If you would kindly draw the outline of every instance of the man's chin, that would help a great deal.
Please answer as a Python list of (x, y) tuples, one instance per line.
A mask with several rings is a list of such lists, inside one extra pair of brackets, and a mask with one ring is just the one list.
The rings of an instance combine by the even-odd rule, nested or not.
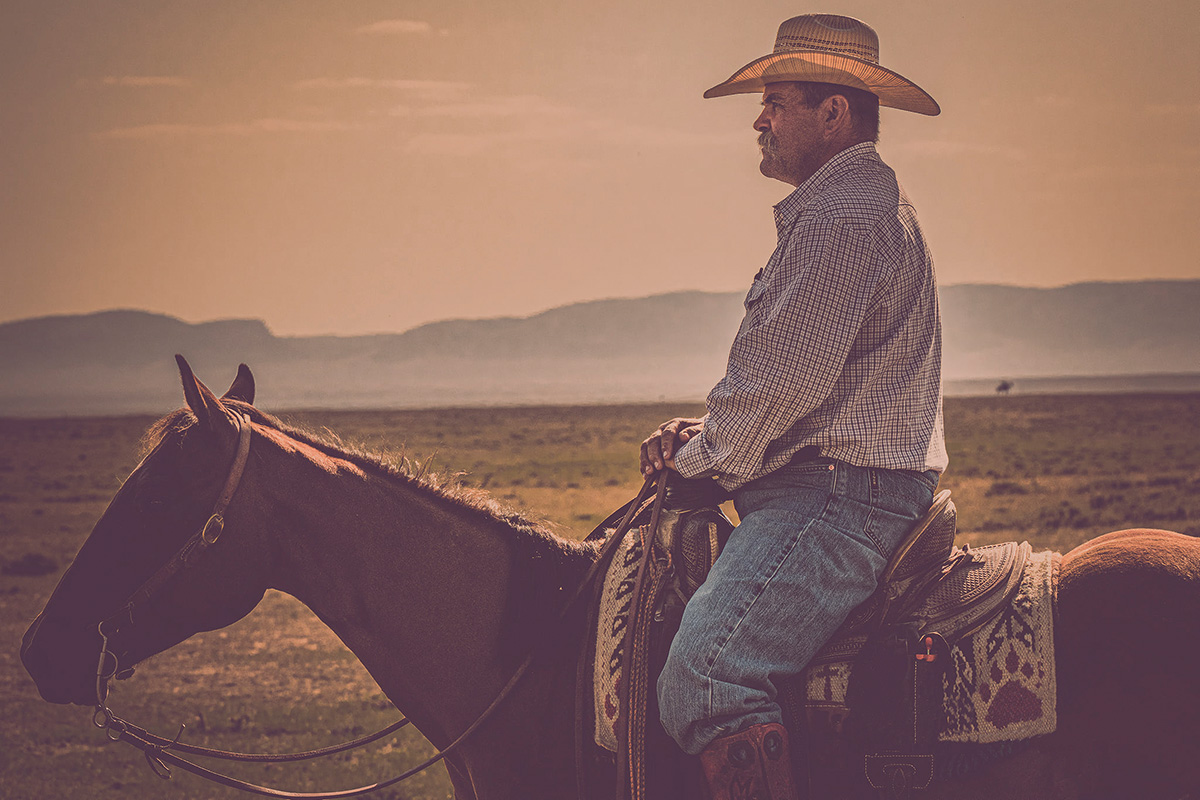
[(769, 178), (782, 180), (779, 173), (778, 164), (764, 154), (759, 166), (760, 173), (764, 176)]
[(776, 161), (764, 155), (759, 166), (760, 171), (763, 176), (783, 182), (791, 186), (796, 187), (800, 186), (800, 181), (796, 179), (791, 175)]

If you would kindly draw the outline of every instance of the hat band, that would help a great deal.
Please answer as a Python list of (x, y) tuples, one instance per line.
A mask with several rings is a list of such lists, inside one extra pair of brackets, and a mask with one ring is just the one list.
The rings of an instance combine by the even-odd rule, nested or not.
[(805, 35), (789, 34), (781, 34), (777, 37), (774, 53), (786, 52), (796, 50), (813, 50), (858, 58), (878, 64), (878, 50), (867, 45), (861, 45), (837, 40), (817, 38)]

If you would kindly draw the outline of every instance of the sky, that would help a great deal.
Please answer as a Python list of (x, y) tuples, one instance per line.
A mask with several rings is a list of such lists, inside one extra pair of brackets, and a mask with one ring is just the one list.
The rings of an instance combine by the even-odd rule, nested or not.
[(944, 111), (934, 118), (884, 108), (880, 151), (913, 199), (942, 282), (1057, 286), (1087, 280), (1200, 279), (1200, 5), (1193, 0), (996, 2), (847, 0), (814, 7), (759, 0), (576, 3), (548, 0), (2, 0), (0, 21), (0, 320), (137, 307), (193, 321), (258, 317), (280, 336), (402, 331), (435, 319), (527, 315), (567, 303), (683, 290), (742, 291), (775, 247), (771, 209), (792, 187), (760, 176), (753, 123), (761, 98), (751, 95), (704, 100), (701, 93), (772, 48), (778, 23), (801, 12), (837, 12), (867, 21), (880, 34), (881, 62), (930, 91)]

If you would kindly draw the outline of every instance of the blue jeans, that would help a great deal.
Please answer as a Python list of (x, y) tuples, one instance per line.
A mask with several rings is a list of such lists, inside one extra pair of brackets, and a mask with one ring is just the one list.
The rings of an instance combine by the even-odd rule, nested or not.
[(779, 679), (800, 672), (856, 606), (871, 596), (888, 559), (916, 521), (931, 505), (938, 474), (858, 467), (827, 457), (787, 466), (747, 484), (735, 492), (735, 506), (741, 519), (708, 577), (688, 603), (657, 687), (662, 725), (687, 754), (698, 754), (714, 739), (755, 724), (783, 721), (776, 698)]

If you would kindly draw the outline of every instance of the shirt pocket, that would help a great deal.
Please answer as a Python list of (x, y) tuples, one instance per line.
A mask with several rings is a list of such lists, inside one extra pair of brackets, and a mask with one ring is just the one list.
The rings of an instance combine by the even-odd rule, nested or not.
[(751, 286), (744, 299), (744, 307), (748, 313), (757, 301), (761, 299), (762, 295), (766, 292), (766, 284), (761, 278), (761, 271), (760, 275), (755, 278)]

